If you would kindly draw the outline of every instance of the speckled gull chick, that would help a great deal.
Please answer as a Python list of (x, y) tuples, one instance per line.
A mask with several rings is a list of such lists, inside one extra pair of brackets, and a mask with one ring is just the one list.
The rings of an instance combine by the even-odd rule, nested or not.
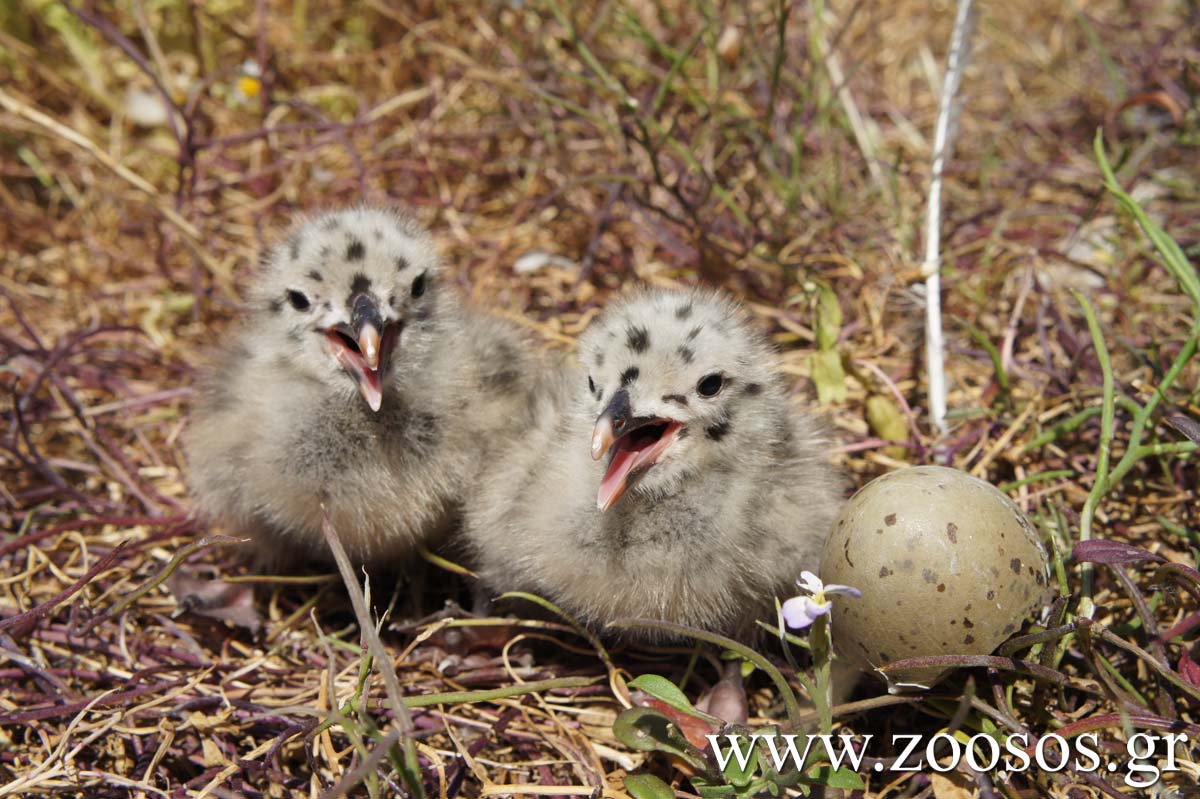
[(222, 521), (230, 533), (252, 537), (263, 565), (283, 567), (304, 556), (328, 555), (321, 529), (323, 503), (348, 553), (358, 562), (406, 558), (418, 545), (443, 532), (480, 464), (486, 462), (528, 413), (527, 386), (537, 371), (534, 351), (515, 327), (467, 306), (447, 280), (429, 237), (413, 220), (393, 210), (362, 207), (305, 218), (270, 253), (252, 289), (251, 312), (220, 353), (214, 368), (201, 381), (186, 443), (191, 487), (202, 516)]
[(776, 352), (741, 307), (725, 295), (709, 291), (648, 290), (635, 293), (600, 315), (580, 338), (577, 357), (583, 369), (567, 367), (534, 408), (532, 427), (485, 473), (467, 503), (465, 536), (485, 584), (494, 590), (527, 590), (544, 596), (593, 627), (621, 618), (645, 617), (738, 635), (750, 633), (755, 618), (771, 618), (774, 598), (792, 596), (801, 571), (816, 569), (822, 546), (843, 498), (843, 480), (826, 459), (830, 444), (817, 420), (793, 410), (788, 381), (778, 372)]

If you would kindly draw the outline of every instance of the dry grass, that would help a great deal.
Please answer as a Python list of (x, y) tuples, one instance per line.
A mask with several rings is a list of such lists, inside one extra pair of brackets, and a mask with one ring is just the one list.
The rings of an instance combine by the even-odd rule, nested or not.
[[(609, 2), (588, 10), (527, 2), (337, 4), (102, 2), (75, 16), (55, 3), (0, 3), (0, 294), (0, 441), (0, 686), (0, 796), (186, 796), (394, 795), (402, 789), (395, 706), (365, 654), (354, 613), (335, 575), (280, 581), (245, 574), (236, 546), (190, 519), (178, 442), (186, 423), (192, 365), (219, 339), (260, 252), (299, 210), (366, 200), (403, 202), (434, 228), (463, 288), (479, 302), (531, 326), (552, 346), (567, 346), (603, 301), (634, 281), (719, 284), (746, 298), (774, 331), (800, 394), (811, 393), (812, 307), (823, 285), (840, 298), (845, 397), (828, 408), (845, 446), (839, 457), (860, 483), (896, 465), (944, 459), (1009, 487), (1064, 559), (1068, 602), (1055, 622), (1072, 625), (1082, 583), (1069, 555), (1096, 471), (1102, 372), (1072, 287), (1098, 307), (1118, 393), (1145, 403), (1187, 341), (1192, 309), (1141, 236), (1104, 193), (1090, 142), (1104, 124), (1123, 182), (1195, 260), (1200, 240), (1197, 10), (1182, 3), (987, 3), (965, 85), (967, 105), (947, 184), (945, 300), (952, 431), (937, 439), (923, 417), (917, 254), (939, 68), (953, 13), (947, 4), (833, 2), (819, 20), (812, 4)], [(504, 794), (535, 783), (545, 795), (625, 795), (624, 773), (648, 768), (689, 793), (683, 771), (618, 744), (611, 730), (629, 676), (652, 671), (680, 680), (692, 699), (719, 677), (711, 653), (634, 649), (605, 654), (562, 622), (412, 621), (468, 589), (432, 565), (420, 591), (397, 590), (382, 636), (411, 709), (423, 783), (430, 796)], [(1064, 679), (1057, 688), (1014, 672), (972, 668), (920, 699), (838, 713), (848, 732), (934, 731), (993, 723), (1042, 734), (1072, 723), (1117, 743), (1134, 728), (1181, 729), (1194, 736), (1200, 669), (1186, 664), (1195, 634), (1165, 631), (1198, 611), (1194, 585), (1163, 571), (1117, 565), (1097, 571), (1095, 629), (1076, 626), (1037, 656)], [(1195, 566), (1197, 460), (1170, 450), (1138, 463), (1097, 508), (1093, 535), (1146, 548), (1172, 562)], [(1029, 773), (1003, 781), (963, 772), (933, 784), (928, 773), (866, 776), (869, 796), (1119, 796), (1136, 794), (1111, 775)], [(1200, 359), (1191, 359), (1149, 423), (1148, 442), (1185, 442), (1165, 419), (1200, 415)], [(903, 448), (890, 447), (866, 421), (867, 397), (899, 394), (918, 411)], [(143, 128), (130, 121), (127, 94), (135, 91), (176, 105), (168, 121)], [(751, 683), (751, 720), (780, 720), (779, 696), (759, 679)], [(569, 259), (531, 274), (514, 273), (513, 263), (535, 249)], [(241, 64), (255, 58), (265, 66), (260, 93), (238, 97)], [(1114, 455), (1125, 451), (1130, 413), (1118, 406)], [(1196, 784), (1191, 762), (1163, 784)], [(1074, 429), (1053, 427), (1085, 411)]]

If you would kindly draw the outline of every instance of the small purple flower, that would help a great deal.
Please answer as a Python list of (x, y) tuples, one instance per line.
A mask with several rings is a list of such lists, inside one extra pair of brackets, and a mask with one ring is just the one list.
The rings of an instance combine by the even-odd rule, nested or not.
[(843, 595), (861, 599), (862, 593), (857, 589), (849, 586), (833, 584), (826, 587), (816, 575), (808, 571), (803, 571), (797, 585), (808, 594), (789, 599), (782, 604), (782, 614), (787, 627), (799, 630), (806, 629), (822, 615), (827, 615), (832, 607), (832, 602), (825, 598), (830, 595)]

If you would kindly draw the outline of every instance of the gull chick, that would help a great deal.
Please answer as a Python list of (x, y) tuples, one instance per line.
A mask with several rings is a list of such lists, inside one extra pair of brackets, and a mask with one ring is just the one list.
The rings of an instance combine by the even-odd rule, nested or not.
[(488, 471), (467, 503), (466, 536), (485, 583), (495, 590), (527, 590), (542, 595), (594, 627), (625, 617), (645, 617), (738, 635), (750, 633), (754, 619), (770, 617), (775, 596), (789, 597), (802, 570), (816, 568), (822, 547), (843, 498), (843, 480), (825, 458), (831, 445), (816, 420), (793, 410), (788, 382), (778, 371), (774, 350), (737, 302), (712, 291), (649, 290), (626, 298), (597, 318), (578, 341), (579, 369), (563, 369), (557, 386), (540, 397), (531, 430)]
[(242, 328), (231, 334), (212, 371), (201, 380), (187, 440), (191, 487), (201, 514), (253, 539), (263, 565), (279, 567), (305, 556), (327, 556), (321, 525), (323, 505), (350, 556), (358, 562), (402, 558), (447, 527), (465, 487), (478, 467), (529, 409), (523, 387), (534, 368), (532, 351), (516, 328), (467, 307), (443, 277), (443, 268), (427, 234), (412, 220), (392, 210), (363, 207), (305, 219), (270, 253), (251, 293), (252, 309)]

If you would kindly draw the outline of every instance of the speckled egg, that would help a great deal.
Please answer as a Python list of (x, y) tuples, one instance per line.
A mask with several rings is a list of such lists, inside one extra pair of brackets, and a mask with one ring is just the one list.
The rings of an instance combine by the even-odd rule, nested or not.
[[(824, 582), (850, 585), (864, 592), (861, 599), (836, 596), (831, 614), (833, 641), (838, 653), (868, 672), (903, 659), (936, 655), (989, 654), (1012, 634), (1048, 597), (1049, 562), (1037, 531), (1007, 496), (990, 484), (956, 469), (932, 466), (904, 468), (870, 481), (847, 502), (825, 546), (819, 575)], [(946, 673), (931, 667), (887, 675), (889, 691), (929, 687)]]

